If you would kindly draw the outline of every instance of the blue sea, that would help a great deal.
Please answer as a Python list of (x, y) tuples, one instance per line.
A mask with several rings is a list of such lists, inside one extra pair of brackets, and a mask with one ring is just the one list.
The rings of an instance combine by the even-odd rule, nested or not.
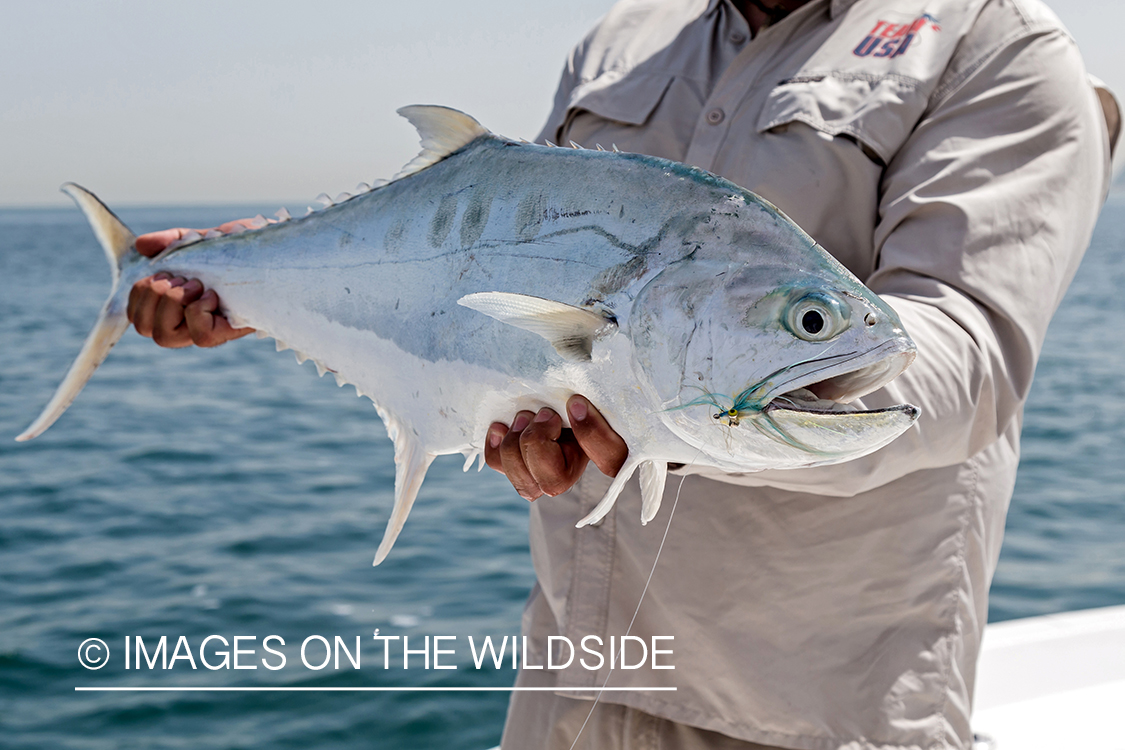
[[(393, 450), (370, 403), (253, 337), (213, 350), (162, 350), (129, 331), (70, 411), (44, 437), (21, 445), (10, 440), (37, 415), (72, 360), (108, 291), (109, 269), (83, 217), (74, 209), (0, 210), (0, 740), (1, 747), (100, 750), (135, 748), (437, 748), (483, 750), (498, 743), (508, 695), (502, 692), (82, 692), (75, 687), (506, 687), (514, 680), (511, 668), (474, 667), (466, 638), (514, 636), (533, 576), (527, 546), (527, 505), (493, 472), (462, 474), (460, 457), (438, 459), (391, 557), (376, 569), (370, 565), (392, 503)], [(1026, 411), (1022, 463), (991, 599), (991, 621), (1125, 603), (1125, 324), (1125, 193), (1111, 195), (1086, 259), (1053, 323)], [(122, 210), (118, 214), (139, 233), (172, 226), (206, 226), (275, 207), (228, 206), (215, 208)], [(410, 648), (422, 652), (425, 636), (449, 635), (440, 663), (458, 669), (425, 669), (419, 652), (404, 671), (396, 640), (388, 670), (375, 634), (410, 638)], [(92, 665), (106, 656), (90, 638), (101, 639), (109, 653), (102, 669), (83, 668), (80, 650)], [(156, 653), (160, 636), (167, 636), (165, 657), (180, 656), (163, 670)], [(137, 664), (137, 637), (156, 668)], [(328, 655), (327, 642), (341, 662), (315, 669)], [(348, 661), (360, 638), (361, 669)], [(237, 636), (241, 670), (232, 667)]]

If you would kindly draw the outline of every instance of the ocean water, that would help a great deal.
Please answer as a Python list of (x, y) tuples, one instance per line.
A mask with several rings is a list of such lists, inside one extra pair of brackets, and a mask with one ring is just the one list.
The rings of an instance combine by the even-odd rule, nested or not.
[[(512, 684), (513, 669), (473, 666), (466, 638), (518, 634), (521, 607), (533, 580), (527, 544), (527, 505), (493, 472), (462, 474), (459, 457), (438, 459), (392, 555), (377, 569), (370, 564), (392, 502), (393, 451), (370, 403), (252, 337), (214, 350), (162, 350), (128, 332), (71, 410), (45, 436), (24, 445), (10, 441), (40, 410), (78, 349), (109, 287), (105, 260), (78, 211), (62, 210), (0, 210), (0, 608), (0, 746), (7, 748), (486, 748), (498, 742), (508, 696), (502, 692), (75, 692), (75, 686), (500, 687)], [(1023, 459), (991, 602), (991, 620), (1125, 603), (1125, 401), (1121, 394), (1125, 364), (1125, 263), (1125, 193), (1111, 196), (1084, 264), (1052, 326), (1026, 412)], [(138, 232), (179, 225), (205, 226), (266, 207), (139, 209), (119, 213)], [(373, 632), (410, 637), (412, 650), (428, 635), (456, 635), (442, 661), (455, 670), (424, 669), (420, 653), (404, 671), (397, 643), (387, 670)], [(143, 637), (149, 656), (163, 634), (171, 657), (182, 634), (198, 669), (182, 657), (168, 669), (125, 669), (125, 638)], [(362, 644), (361, 670), (346, 661), (314, 670), (301, 662), (301, 643), (313, 636)], [(102, 638), (110, 652), (106, 667), (90, 671), (79, 664), (79, 647), (87, 638)], [(256, 670), (207, 669), (201, 658), (217, 665), (243, 635), (241, 664)], [(285, 668), (262, 645), (269, 634), (284, 638)], [(305, 660), (317, 667), (327, 653), (314, 637)]]

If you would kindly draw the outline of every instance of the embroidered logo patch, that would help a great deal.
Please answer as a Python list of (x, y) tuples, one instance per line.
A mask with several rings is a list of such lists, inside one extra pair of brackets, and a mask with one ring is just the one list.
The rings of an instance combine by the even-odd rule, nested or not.
[(853, 54), (860, 57), (891, 58), (903, 55), (914, 40), (927, 25), (935, 32), (940, 32), (941, 28), (937, 18), (929, 14), (924, 14), (911, 22), (902, 23), (880, 20), (858, 46), (853, 50)]

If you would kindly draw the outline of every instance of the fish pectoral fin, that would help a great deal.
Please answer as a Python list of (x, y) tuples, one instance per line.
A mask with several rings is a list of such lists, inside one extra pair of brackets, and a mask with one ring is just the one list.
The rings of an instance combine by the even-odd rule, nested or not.
[(489, 316), (504, 323), (535, 333), (548, 340), (560, 355), (571, 361), (581, 362), (590, 360), (594, 341), (604, 337), (617, 329), (616, 321), (594, 311), (555, 301), (528, 295), (500, 292), (484, 292), (467, 295), (458, 300), (458, 304)]
[(427, 471), (436, 456), (427, 452), (421, 442), (408, 427), (405, 427), (388, 414), (380, 410), (380, 414), (383, 418), (395, 446), (395, 460), (396, 468), (394, 505), (385, 533), (374, 558), (373, 565), (379, 565), (388, 555), (404, 525), (423, 482)]
[(627, 460), (616, 476), (603, 497), (597, 505), (588, 515), (577, 522), (576, 529), (601, 521), (611, 510), (624, 487), (643, 460)]
[(642, 497), (642, 506), (641, 521), (643, 526), (654, 519), (660, 508), (665, 487), (668, 465), (666, 461), (650, 460), (640, 466), (640, 481)]
[(423, 150), (392, 179), (396, 180), (414, 174), (436, 163), (481, 137), (491, 135), (489, 131), (469, 115), (451, 108), (431, 105), (412, 105), (398, 109), (397, 113), (408, 120), (417, 129)]

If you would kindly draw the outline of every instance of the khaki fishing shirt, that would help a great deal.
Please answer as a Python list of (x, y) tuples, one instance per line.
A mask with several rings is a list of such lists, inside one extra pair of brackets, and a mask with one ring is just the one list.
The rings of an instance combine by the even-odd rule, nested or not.
[[(918, 347), (917, 361), (889, 387), (862, 400), (865, 408), (908, 402), (921, 407), (921, 419), (907, 434), (868, 458), (832, 467), (735, 475), (688, 469), (665, 546), (631, 633), (674, 652), (657, 660), (676, 669), (616, 669), (610, 686), (675, 686), (677, 692), (611, 692), (600, 699), (753, 742), (792, 748), (967, 748), (975, 666), (1017, 465), (1022, 411), (1048, 324), (1080, 262), (1109, 185), (1117, 106), (1089, 81), (1074, 41), (1039, 0), (814, 0), (752, 37), (744, 19), (727, 0), (627, 0), (618, 4), (571, 53), (542, 139), (652, 154), (709, 169), (769, 199), (895, 308)], [(592, 466), (574, 492), (537, 501), (531, 508), (531, 548), (538, 581), (524, 614), (530, 665), (545, 665), (548, 635), (620, 637), (628, 629), (682, 482), (671, 475), (659, 517), (642, 528), (636, 480), (600, 526), (574, 529), (609, 484)], [(567, 670), (522, 670), (520, 683), (596, 688), (607, 675), (580, 665), (581, 650)], [(555, 640), (554, 663), (566, 661), (566, 644)], [(509, 721), (519, 722), (517, 696)]]

